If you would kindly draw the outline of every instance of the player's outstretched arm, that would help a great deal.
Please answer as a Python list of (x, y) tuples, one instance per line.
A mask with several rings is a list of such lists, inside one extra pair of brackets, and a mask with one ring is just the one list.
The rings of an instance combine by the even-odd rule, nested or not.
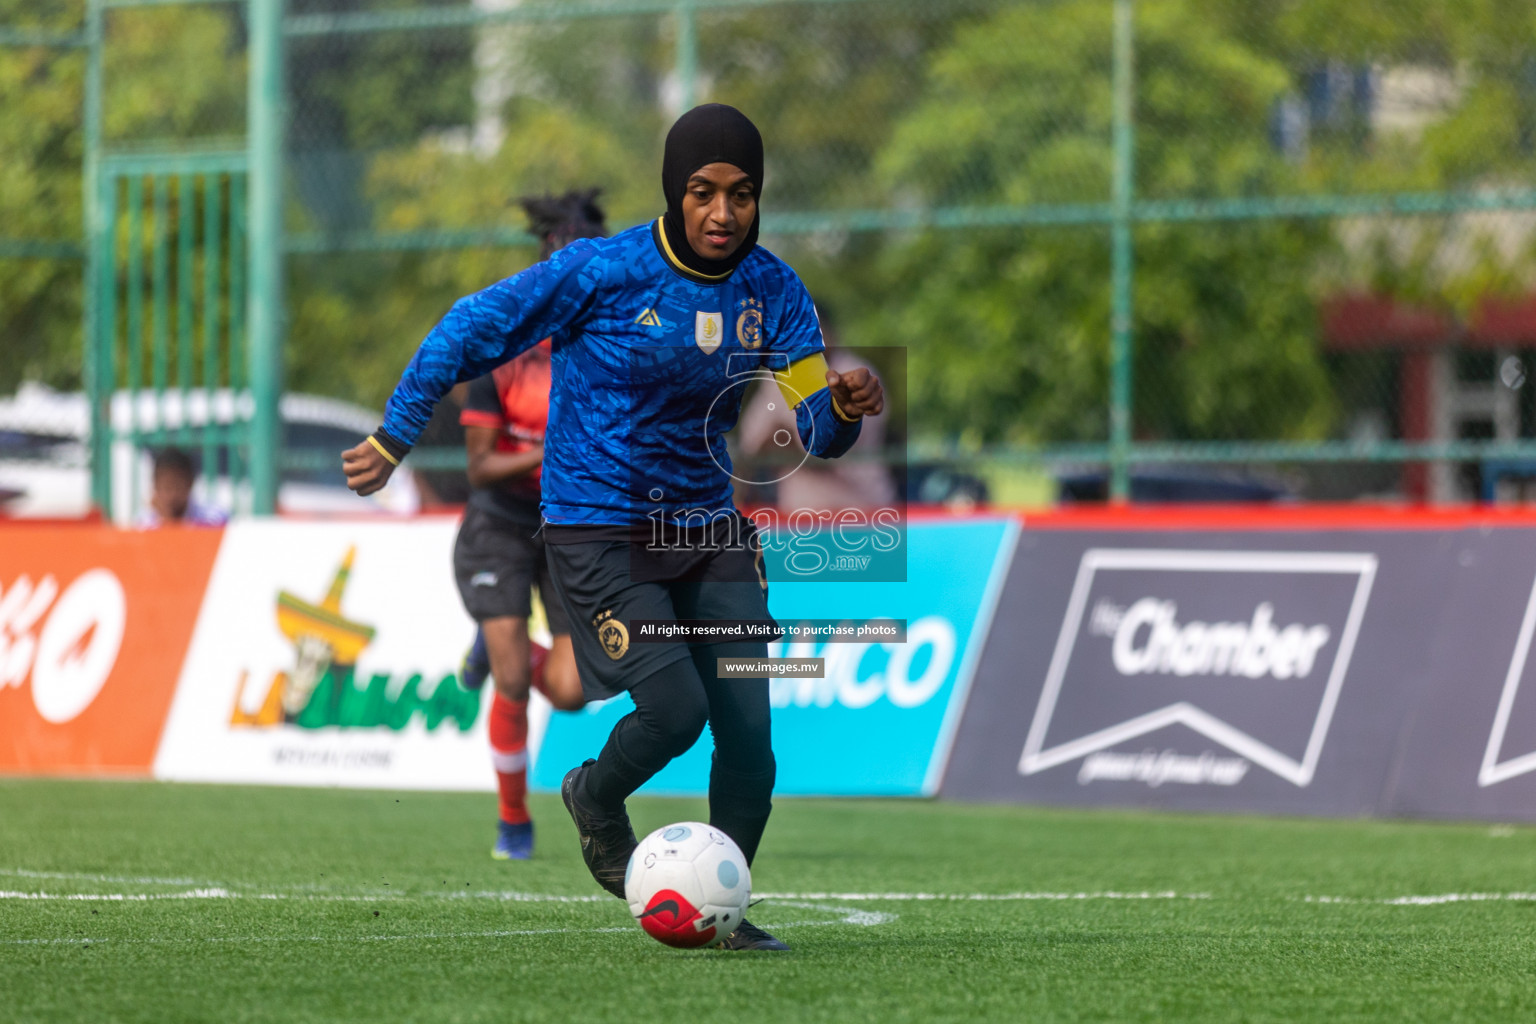
[(483, 375), (554, 334), (572, 326), (581, 318), (600, 282), (600, 276), (581, 273), (593, 259), (593, 245), (579, 240), (544, 262), (458, 301), (422, 342), (386, 404), (383, 424), (372, 436), (342, 456), (349, 487), (363, 496), (379, 490), (419, 437), (439, 400), (457, 383)]

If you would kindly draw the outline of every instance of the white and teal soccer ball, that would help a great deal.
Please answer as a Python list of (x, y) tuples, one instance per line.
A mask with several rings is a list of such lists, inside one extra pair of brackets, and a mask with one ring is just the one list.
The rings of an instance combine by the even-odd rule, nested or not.
[(706, 946), (727, 936), (738, 927), (750, 899), (750, 874), (745, 858), (735, 842), (719, 830), (698, 822), (680, 822), (658, 829), (641, 840), (630, 859), (625, 876), (625, 895), (631, 911), (646, 932), (664, 944), (685, 949)]

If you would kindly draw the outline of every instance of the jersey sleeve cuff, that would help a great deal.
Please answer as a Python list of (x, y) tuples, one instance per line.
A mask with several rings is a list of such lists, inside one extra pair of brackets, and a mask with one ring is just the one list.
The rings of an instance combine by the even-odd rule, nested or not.
[(408, 453), (411, 446), (404, 443), (395, 438), (381, 427), (368, 437), (368, 442), (393, 465), (398, 466)]

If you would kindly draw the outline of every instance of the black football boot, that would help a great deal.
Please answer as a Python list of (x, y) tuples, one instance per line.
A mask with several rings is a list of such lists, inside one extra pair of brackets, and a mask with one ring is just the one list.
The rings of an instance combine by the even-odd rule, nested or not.
[(787, 951), (791, 947), (743, 919), (735, 930), (718, 942), (712, 948), (734, 951)]
[(602, 888), (621, 899), (625, 899), (624, 882), (629, 859), (638, 844), (627, 814), (622, 809), (616, 814), (606, 814), (592, 807), (585, 788), (586, 777), (595, 760), (590, 759), (567, 773), (561, 784), (562, 799), (576, 826), (580, 839), (584, 861), (593, 877)]

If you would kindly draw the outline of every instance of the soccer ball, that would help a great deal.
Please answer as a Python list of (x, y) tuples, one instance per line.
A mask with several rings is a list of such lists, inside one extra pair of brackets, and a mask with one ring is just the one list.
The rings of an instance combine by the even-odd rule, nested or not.
[(631, 911), (647, 933), (664, 944), (681, 948), (696, 948), (710, 944), (731, 933), (739, 925), (750, 898), (750, 876), (746, 860), (736, 843), (721, 831), (699, 822), (680, 822), (658, 829), (641, 840), (631, 857), (625, 875), (625, 895)]

